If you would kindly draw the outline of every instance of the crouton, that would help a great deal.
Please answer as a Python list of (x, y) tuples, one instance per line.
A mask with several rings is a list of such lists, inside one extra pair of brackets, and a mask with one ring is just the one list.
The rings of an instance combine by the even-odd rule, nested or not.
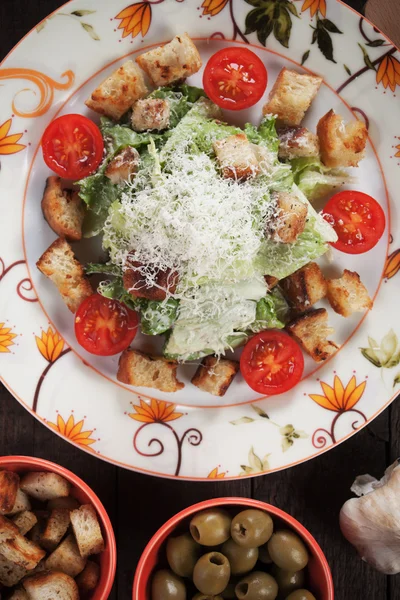
[(147, 74), (155, 86), (165, 86), (182, 80), (199, 71), (202, 65), (201, 57), (196, 47), (186, 32), (182, 35), (177, 35), (172, 41), (139, 56), (136, 61)]
[(7, 516), (11, 516), (25, 510), (30, 510), (31, 506), (30, 501), (27, 495), (19, 488), (17, 491), (16, 498), (14, 505), (12, 509), (8, 514), (7, 512)]
[(278, 155), (281, 160), (291, 160), (295, 158), (312, 157), (319, 157), (319, 137), (304, 127), (296, 126), (298, 127), (286, 127), (278, 129), (279, 147)]
[(265, 275), (264, 278), (269, 290), (273, 289), (279, 283), (279, 279), (273, 276), (267, 275)]
[(62, 572), (43, 572), (28, 578), (23, 582), (23, 586), (27, 593), (29, 600), (79, 600), (79, 594), (78, 587), (73, 578)]
[(327, 280), (327, 298), (334, 311), (344, 317), (348, 317), (355, 312), (360, 312), (372, 309), (373, 303), (364, 284), (361, 282), (359, 274), (348, 270), (344, 270), (343, 276), (338, 279)]
[(328, 326), (328, 312), (324, 309), (313, 309), (300, 315), (291, 322), (287, 327), (292, 336), (296, 339), (305, 351), (317, 362), (323, 362), (337, 351), (338, 347), (334, 342), (327, 340), (327, 337), (335, 331)]
[(60, 508), (56, 509), (53, 509), (51, 513), (41, 537), (41, 544), (47, 551), (52, 552), (57, 546), (66, 533), (70, 523), (70, 510), (66, 508)]
[(216, 396), (223, 397), (233, 380), (239, 369), (239, 362), (221, 358), (210, 356), (203, 359), (191, 381), (193, 385), (204, 391)]
[(74, 255), (72, 249), (65, 239), (58, 238), (44, 253), (37, 262), (37, 268), (56, 285), (64, 301), (72, 313), (75, 313), (82, 301), (91, 295), (93, 292), (90, 282), (85, 276), (83, 267)]
[(280, 283), (285, 296), (291, 307), (300, 312), (308, 310), (317, 302), (326, 296), (327, 290), (327, 284), (323, 274), (319, 266), (315, 263), (311, 262), (300, 269), (291, 275), (283, 279)]
[(128, 60), (116, 70), (95, 89), (85, 103), (90, 108), (100, 114), (105, 115), (117, 121), (131, 108), (135, 101), (144, 97), (149, 93), (145, 83), (142, 71), (132, 60)]
[(269, 223), (266, 234), (271, 236), (274, 241), (285, 243), (293, 243), (304, 230), (306, 223), (308, 211), (306, 204), (290, 193), (282, 192), (273, 192), (271, 196), (276, 203), (277, 208), (276, 215)]
[(24, 567), (20, 566), (9, 560), (0, 554), (0, 584), (6, 587), (11, 587), (19, 583), (26, 575), (29, 571)]
[(38, 520), (36, 516), (33, 512), (29, 511), (23, 511), (12, 517), (12, 522), (16, 525), (22, 535), (25, 535), (37, 524)]
[(47, 509), (50, 510), (62, 508), (66, 508), (70, 510), (74, 510), (80, 506), (79, 502), (75, 498), (71, 496), (55, 498), (48, 501), (47, 505)]
[(104, 172), (105, 176), (115, 185), (128, 183), (133, 175), (137, 172), (140, 159), (140, 155), (136, 149), (130, 146), (128, 146), (117, 153), (113, 159), (108, 164)]
[(0, 472), (0, 514), (8, 514), (12, 511), (15, 504), (17, 498), (17, 494), (19, 487), (19, 477), (17, 473), (10, 471), (4, 470)]
[(142, 271), (147, 267), (141, 263), (128, 258), (123, 274), (123, 284), (126, 291), (135, 298), (145, 298), (149, 300), (160, 301), (165, 300), (168, 294), (174, 294), (178, 283), (178, 274), (169, 268), (164, 271), (159, 270), (154, 272), (155, 285), (149, 285)]
[(71, 512), (71, 523), (79, 549), (81, 556), (85, 558), (92, 554), (98, 554), (104, 550), (104, 542), (96, 512), (92, 505), (86, 504), (88, 505), (82, 505), (77, 509)]
[(46, 569), (54, 571), (60, 571), (67, 574), (71, 577), (75, 577), (82, 572), (86, 564), (86, 559), (81, 556), (78, 546), (73, 535), (69, 534), (60, 544), (47, 558), (45, 564)]
[(80, 594), (85, 595), (94, 590), (97, 586), (99, 580), (100, 574), (100, 568), (98, 564), (92, 561), (88, 560), (84, 570), (77, 576), (76, 581)]
[(269, 99), (263, 108), (263, 115), (272, 114), (277, 115), (277, 123), (292, 126), (296, 126), (300, 124), (316, 95), (323, 81), (320, 76), (301, 74), (283, 67), (269, 95)]
[(254, 150), (247, 137), (243, 132), (238, 134), (229, 136), (224, 139), (215, 141), (213, 147), (224, 178), (229, 178), (237, 180), (246, 179), (256, 175), (259, 171), (259, 164)]
[(85, 213), (82, 201), (77, 192), (67, 189), (63, 190), (60, 177), (52, 176), (47, 178), (45, 189), (41, 204), (42, 209), (45, 219), (54, 232), (60, 237), (72, 241), (79, 241), (82, 237), (82, 225)]
[(341, 116), (330, 110), (325, 116), (321, 118), (317, 126), (317, 132), (319, 139), (322, 162), (328, 167), (357, 167), (360, 161), (364, 158), (366, 145), (368, 137), (368, 131), (366, 125), (362, 122), (357, 120), (350, 122), (346, 126)]
[(139, 351), (127, 348), (121, 355), (119, 362), (119, 367), (117, 375), (117, 379), (121, 382), (130, 385), (141, 387), (148, 387), (167, 392), (175, 392), (183, 388), (184, 384), (177, 379), (177, 372), (178, 363), (173, 360), (169, 360), (163, 357), (156, 357), (147, 355)]
[(26, 592), (23, 588), (17, 588), (12, 592), (11, 596), (8, 597), (8, 600), (29, 600), (29, 598)]
[(38, 500), (43, 501), (49, 500), (54, 498), (65, 497), (69, 496), (71, 485), (68, 481), (56, 473), (48, 472), (29, 472), (22, 477), (20, 486), (22, 490), (32, 497)]
[(161, 131), (168, 128), (170, 121), (170, 105), (168, 100), (159, 98), (147, 98), (142, 100), (138, 100), (133, 107), (133, 109), (131, 121), (133, 129), (140, 132), (151, 130)]
[(41, 545), (41, 541), (44, 529), (45, 529), (47, 521), (50, 515), (50, 512), (46, 510), (33, 510), (34, 513), (37, 519), (37, 522), (29, 532), (28, 535), (29, 539), (35, 543)]
[(28, 570), (33, 569), (44, 556), (45, 552), (36, 544), (30, 541), (21, 535), (16, 525), (4, 517), (0, 516), (0, 553), (4, 558), (13, 563)]

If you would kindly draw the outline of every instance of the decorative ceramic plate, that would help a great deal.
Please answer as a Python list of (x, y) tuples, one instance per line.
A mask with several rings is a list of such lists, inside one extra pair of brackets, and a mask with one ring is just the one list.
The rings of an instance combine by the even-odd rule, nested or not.
[[(72, 443), (115, 464), (146, 473), (175, 478), (206, 479), (250, 476), (285, 468), (318, 455), (349, 437), (380, 413), (400, 390), (400, 326), (398, 317), (400, 253), (400, 214), (395, 203), (400, 173), (400, 104), (396, 96), (400, 89), (400, 54), (380, 32), (338, 0), (203, 0), (147, 0), (129, 5), (125, 0), (72, 0), (39, 24), (12, 51), (0, 66), (0, 191), (1, 213), (0, 261), (0, 347), (2, 380), (15, 397), (34, 415)], [(50, 282), (39, 273), (34, 263), (56, 237), (42, 218), (40, 203), (47, 171), (38, 143), (47, 123), (60, 114), (75, 112), (88, 113), (83, 101), (102, 79), (124, 61), (185, 31), (195, 40), (204, 60), (221, 47), (248, 43), (268, 67), (270, 88), (282, 66), (323, 75), (325, 82), (305, 121), (314, 131), (319, 118), (332, 108), (347, 118), (364, 119), (371, 133), (366, 158), (354, 172), (356, 188), (378, 198), (386, 213), (388, 226), (379, 244), (367, 254), (355, 256), (334, 252), (334, 262), (324, 267), (338, 274), (344, 267), (359, 272), (375, 302), (371, 312), (344, 319), (330, 311), (330, 318), (340, 350), (331, 360), (317, 368), (308, 360), (302, 383), (284, 395), (266, 398), (252, 392), (239, 375), (223, 398), (214, 398), (190, 384), (193, 367), (180, 367), (180, 378), (187, 384), (176, 395), (126, 387), (116, 381), (117, 358), (95, 357), (84, 352), (74, 339), (73, 319)], [(235, 119), (259, 121), (264, 97), (254, 108)], [(89, 239), (77, 247), (78, 256), (89, 244)], [(201, 84), (201, 71), (190, 82)]]

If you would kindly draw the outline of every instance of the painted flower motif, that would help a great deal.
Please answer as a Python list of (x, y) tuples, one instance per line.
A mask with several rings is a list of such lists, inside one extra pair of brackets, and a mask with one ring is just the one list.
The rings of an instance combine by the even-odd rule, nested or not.
[(333, 388), (324, 382), (320, 382), (324, 395), (311, 394), (309, 395), (312, 400), (324, 408), (339, 413), (351, 410), (361, 398), (364, 392), (366, 385), (366, 381), (362, 382), (361, 384), (357, 385), (355, 376), (353, 376), (345, 387), (339, 377), (335, 375)]
[(396, 151), (395, 157), (400, 157), (400, 145), (397, 145), (396, 147), (397, 153)]
[(10, 135), (8, 135), (12, 122), (12, 118), (3, 123), (0, 127), (0, 155), (7, 155), (17, 153), (23, 150), (26, 146), (18, 143), (23, 134), (21, 133)]
[(270, 454), (265, 455), (262, 459), (254, 452), (254, 448), (251, 446), (248, 456), (248, 461), (249, 465), (241, 465), (242, 470), (239, 474), (239, 476), (245, 476), (251, 474), (256, 474), (269, 471), (270, 470), (269, 459)]
[(13, 339), (18, 335), (11, 332), (12, 328), (6, 327), (4, 322), (0, 324), (0, 353), (5, 353), (10, 352), (9, 346), (14, 345)]
[(203, 9), (203, 16), (214, 16), (220, 13), (225, 7), (228, 3), (229, 0), (204, 0), (201, 6)]
[(326, 0), (305, 0), (302, 7), (302, 12), (309, 10), (312, 17), (319, 11), (322, 15), (324, 18), (326, 15)]
[(397, 85), (400, 85), (400, 63), (397, 59), (392, 56), (385, 56), (381, 62), (378, 69), (376, 76), (376, 80), (377, 84), (382, 83), (385, 89), (389, 87), (394, 92)]
[(93, 430), (82, 431), (84, 424), (84, 420), (81, 420), (75, 424), (75, 420), (72, 414), (71, 414), (66, 423), (60, 414), (57, 417), (57, 425), (51, 422), (47, 422), (48, 425), (63, 436), (76, 443), (85, 446), (89, 446), (95, 443), (97, 440), (90, 437), (93, 432)]
[(124, 38), (130, 35), (134, 38), (140, 34), (140, 32), (143, 38), (147, 33), (151, 24), (152, 12), (150, 3), (146, 1), (142, 1), (131, 5), (122, 10), (115, 18), (121, 21), (118, 28), (123, 30), (122, 38)]
[[(384, 272), (384, 276), (388, 279), (392, 278), (397, 274), (400, 269), (400, 248), (391, 253), (388, 257), (385, 266)], [(398, 154), (400, 157), (400, 152)]]
[(371, 337), (368, 337), (368, 341), (369, 347), (365, 348), (361, 348), (361, 354), (375, 366), (379, 368), (385, 368), (389, 369), (397, 366), (400, 362), (400, 351), (397, 334), (391, 329), (383, 338), (380, 344)]
[(210, 479), (221, 479), (225, 478), (226, 472), (219, 472), (218, 467), (216, 467), (208, 474), (207, 478)]
[(166, 423), (177, 419), (183, 416), (183, 413), (175, 413), (176, 405), (154, 399), (148, 404), (140, 398), (140, 406), (136, 405), (132, 405), (135, 413), (129, 413), (129, 417), (137, 421), (145, 423)]
[(55, 362), (59, 357), (64, 347), (64, 341), (57, 332), (53, 331), (53, 329), (49, 326), (47, 332), (43, 331), (42, 332), (41, 338), (35, 336), (36, 343), (39, 350), (43, 357), (50, 363)]
[(280, 428), (279, 431), (282, 437), (281, 445), (283, 453), (290, 449), (293, 444), (295, 439), (304, 439), (309, 437), (305, 431), (301, 430), (297, 430), (290, 424)]

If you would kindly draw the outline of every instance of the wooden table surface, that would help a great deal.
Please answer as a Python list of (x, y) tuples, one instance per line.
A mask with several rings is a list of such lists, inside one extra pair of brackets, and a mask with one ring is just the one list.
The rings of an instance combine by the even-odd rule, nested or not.
[[(163, 480), (123, 470), (101, 461), (81, 451), (59, 438), (37, 421), (1, 386), (0, 391), (0, 455), (31, 455), (48, 459), (69, 468), (86, 481), (101, 498), (114, 525), (118, 548), (118, 564), (116, 580), (110, 600), (130, 600), (133, 574), (140, 555), (151, 536), (169, 517), (190, 504), (206, 499), (223, 496), (246, 496), (269, 502), (289, 512), (307, 527), (319, 542), (329, 561), (333, 574), (337, 600), (400, 600), (400, 576), (387, 577), (375, 571), (360, 560), (354, 550), (344, 539), (339, 530), (338, 517), (341, 506), (351, 495), (349, 489), (356, 475), (368, 472), (380, 477), (385, 468), (400, 455), (400, 405), (398, 400), (369, 426), (343, 444), (318, 458), (286, 471), (253, 479), (233, 482), (197, 483)], [(0, 59), (13, 47), (16, 42), (42, 18), (62, 4), (59, 0), (0, 0)], [(388, 2), (397, 7), (398, 0), (372, 0), (375, 19), (383, 28), (386, 21), (384, 5)], [(348, 4), (361, 11), (364, 4), (363, 0), (348, 0)], [(392, 39), (399, 38), (400, 28), (399, 22), (396, 29), (386, 30)], [(378, 3), (382, 12), (376, 10)]]

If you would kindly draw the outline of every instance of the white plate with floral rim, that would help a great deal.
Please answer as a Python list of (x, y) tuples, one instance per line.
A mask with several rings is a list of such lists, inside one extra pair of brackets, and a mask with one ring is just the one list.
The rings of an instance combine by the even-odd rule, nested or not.
[[(2, 381), (27, 410), (73, 444), (115, 464), (141, 472), (167, 477), (198, 480), (256, 475), (289, 467), (322, 453), (350, 436), (380, 413), (398, 393), (400, 384), (400, 330), (395, 283), (400, 282), (400, 217), (397, 202), (400, 156), (400, 108), (396, 94), (400, 85), (400, 55), (394, 46), (368, 22), (338, 0), (152, 0), (129, 4), (124, 0), (72, 0), (41, 22), (12, 51), (0, 65), (0, 193), (2, 234), (0, 240), (0, 344)], [(325, 81), (306, 121), (314, 129), (319, 118), (332, 107), (346, 118), (363, 118), (370, 131), (367, 156), (356, 173), (356, 188), (378, 198), (386, 213), (388, 226), (379, 244), (366, 255), (354, 256), (334, 253), (334, 273), (346, 268), (358, 270), (375, 302), (371, 312), (346, 319), (329, 313), (341, 350), (329, 361), (318, 368), (307, 360), (304, 378), (296, 388), (283, 396), (265, 398), (252, 392), (239, 376), (222, 399), (207, 395), (190, 384), (190, 369), (180, 373), (187, 385), (175, 395), (125, 387), (115, 380), (117, 358), (103, 359), (85, 354), (74, 339), (72, 317), (52, 287), (37, 271), (34, 263), (55, 237), (41, 216), (40, 201), (47, 172), (39, 149), (40, 136), (52, 118), (68, 112), (89, 112), (83, 104), (90, 91), (123, 60), (168, 40), (183, 30), (195, 39), (204, 60), (223, 46), (247, 44), (264, 60), (269, 72), (268, 92), (282, 65), (323, 75)], [(263, 100), (239, 119), (259, 121)], [(202, 71), (190, 80), (200, 85)]]

